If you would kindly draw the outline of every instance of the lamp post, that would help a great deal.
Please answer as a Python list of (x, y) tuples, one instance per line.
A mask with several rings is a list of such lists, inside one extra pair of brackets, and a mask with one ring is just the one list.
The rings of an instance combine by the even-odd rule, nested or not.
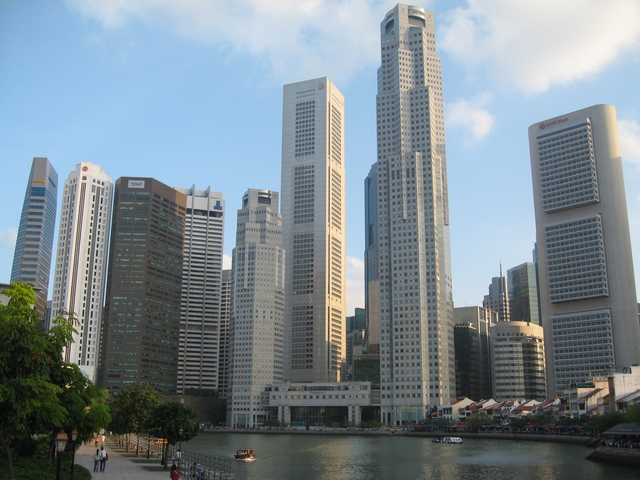
[(57, 456), (57, 463), (56, 480), (60, 480), (61, 456), (65, 449), (68, 438), (66, 433), (61, 432), (57, 434), (54, 440), (56, 448)]
[(74, 475), (75, 453), (75, 444), (78, 434), (78, 430), (74, 429), (71, 434), (72, 446), (73, 447), (72, 452), (72, 460), (71, 467), (70, 480), (74, 480)]

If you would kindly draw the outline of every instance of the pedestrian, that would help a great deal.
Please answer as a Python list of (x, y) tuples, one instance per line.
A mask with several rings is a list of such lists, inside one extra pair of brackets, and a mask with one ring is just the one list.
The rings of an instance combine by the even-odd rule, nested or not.
[(101, 446), (104, 446), (105, 440), (105, 436), (103, 433), (101, 436), (101, 440), (102, 444)]
[(99, 470), (99, 469), (101, 458), (100, 450), (96, 449), (96, 453), (93, 455), (94, 463), (94, 467), (93, 471), (96, 472), (100, 471)]
[(100, 437), (98, 434), (95, 438), (95, 447), (97, 448), (99, 445)]
[(179, 480), (179, 475), (182, 474), (182, 471), (181, 471), (177, 468), (175, 464), (173, 464), (171, 468), (170, 475), (170, 479), (173, 480)]
[(181, 458), (181, 454), (179, 448), (174, 455), (174, 456), (173, 462), (177, 464), (179, 468)]
[(101, 454), (100, 463), (100, 471), (103, 472), (105, 471), (106, 463), (108, 459), (108, 454), (104, 447), (101, 447), (101, 449), (100, 456)]

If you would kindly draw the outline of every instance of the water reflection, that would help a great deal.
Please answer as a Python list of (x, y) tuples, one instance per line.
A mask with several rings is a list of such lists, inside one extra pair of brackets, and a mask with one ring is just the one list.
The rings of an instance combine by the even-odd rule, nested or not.
[(569, 479), (590, 480), (634, 480), (640, 478), (635, 467), (596, 463), (584, 459), (590, 450), (583, 446), (535, 442), (467, 439), (462, 445), (433, 444), (430, 438), (392, 437), (302, 435), (218, 434), (200, 434), (183, 449), (231, 457), (238, 448), (253, 448), (258, 459), (252, 463), (233, 462), (233, 472), (237, 480), (387, 480), (565, 480)]

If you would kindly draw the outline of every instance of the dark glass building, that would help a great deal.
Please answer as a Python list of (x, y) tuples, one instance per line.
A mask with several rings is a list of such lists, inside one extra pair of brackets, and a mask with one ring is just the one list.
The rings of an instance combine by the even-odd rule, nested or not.
[(36, 309), (39, 315), (41, 326), (44, 326), (44, 319), (47, 301), (57, 207), (58, 174), (47, 158), (35, 157), (33, 161), (26, 191), (17, 237), (10, 282), (18, 281), (31, 284), (36, 288), (37, 296)]
[(186, 207), (186, 195), (152, 178), (123, 177), (116, 181), (112, 225), (111, 242), (98, 381), (99, 385), (113, 392), (136, 382), (147, 382), (163, 394), (176, 393), (183, 262), (183, 249)]

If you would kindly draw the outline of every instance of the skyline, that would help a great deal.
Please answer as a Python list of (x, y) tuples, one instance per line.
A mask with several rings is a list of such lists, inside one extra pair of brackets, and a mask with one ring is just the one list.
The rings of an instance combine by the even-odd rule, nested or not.
[[(100, 165), (110, 177), (152, 177), (173, 187), (210, 189), (223, 193), (230, 216), (237, 211), (247, 188), (280, 190), (283, 84), (328, 76), (345, 96), (347, 200), (348, 309), (364, 306), (363, 266), (364, 246), (364, 181), (376, 158), (375, 106), (376, 70), (379, 64), (379, 21), (397, 2), (280, 2), (276, 5), (255, 1), (236, 2), (118, 1), (21, 2), (10, 0), (0, 7), (0, 79), (4, 94), (0, 100), (0, 123), (5, 136), (0, 148), (5, 167), (0, 185), (4, 213), (0, 218), (0, 282), (9, 280), (24, 192), (33, 157), (47, 157), (63, 179), (83, 160)], [(410, 2), (435, 12), (437, 54), (442, 60), (447, 141), (454, 306), (480, 305), (493, 276), (498, 276), (500, 260), (507, 269), (531, 260), (535, 228), (527, 127), (541, 120), (601, 103), (613, 104), (618, 112), (628, 209), (636, 271), (640, 270), (640, 104), (635, 83), (640, 76), (640, 26), (632, 24), (640, 15), (640, 6), (629, 2), (576, 1), (559, 5), (549, 2), (519, 2), (517, 10), (508, 0), (465, 2)], [(223, 252), (228, 258), (235, 243), (234, 222), (227, 222)]]

